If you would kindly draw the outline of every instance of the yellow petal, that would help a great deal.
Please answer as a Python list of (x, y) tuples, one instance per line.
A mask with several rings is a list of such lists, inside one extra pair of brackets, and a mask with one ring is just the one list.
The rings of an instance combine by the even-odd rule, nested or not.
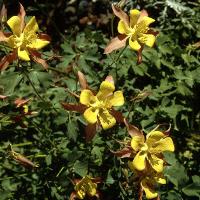
[(97, 184), (96, 184), (91, 181), (88, 183), (87, 192), (87, 194), (90, 196), (95, 196), (96, 194), (96, 192)]
[(129, 40), (129, 44), (131, 48), (137, 51), (141, 48), (141, 46), (138, 42), (137, 40), (132, 41), (132, 39), (130, 36)]
[(154, 155), (150, 155), (152, 156), (148, 156), (147, 158), (149, 162), (153, 169), (157, 172), (162, 172), (163, 170), (163, 165), (164, 161), (156, 156)]
[(138, 152), (134, 158), (133, 162), (133, 166), (136, 170), (141, 171), (145, 169), (146, 165), (146, 158), (147, 154), (144, 152), (140, 152), (142, 151)]
[(139, 37), (140, 42), (145, 44), (150, 47), (152, 47), (154, 45), (156, 37), (154, 35), (150, 34), (143, 34), (143, 35), (140, 39)]
[(110, 114), (108, 110), (104, 109), (102, 109), (99, 113), (98, 117), (99, 117), (100, 122), (104, 130), (108, 129), (112, 127), (116, 124), (116, 121), (114, 117)]
[(146, 137), (146, 142), (149, 147), (150, 147), (156, 143), (157, 142), (164, 138), (165, 138), (165, 134), (159, 131), (152, 131), (148, 133)]
[(86, 109), (83, 115), (84, 115), (84, 117), (87, 121), (88, 123), (93, 124), (97, 122), (98, 109), (95, 109), (91, 107), (87, 109)]
[(91, 104), (89, 103), (94, 103), (95, 101), (95, 97), (91, 91), (86, 89), (84, 90), (82, 90), (80, 96), (80, 102), (81, 104), (89, 106)]
[(35, 16), (33, 16), (26, 25), (23, 32), (25, 33), (23, 34), (28, 34), (31, 33), (29, 32), (34, 33), (39, 30), (39, 28), (35, 18)]
[(26, 46), (29, 46), (27, 47), (38, 50), (43, 48), (45, 46), (49, 44), (49, 41), (40, 39), (37, 39), (35, 40), (30, 44)]
[(134, 173), (135, 169), (133, 165), (133, 162), (129, 161), (128, 162), (128, 166)]
[(142, 137), (138, 136), (134, 136), (133, 138), (132, 136), (131, 143), (131, 147), (132, 147), (134, 151), (136, 151), (140, 150), (142, 144), (144, 144), (144, 138), (141, 136)]
[(130, 9), (130, 25), (133, 29), (134, 24), (135, 26), (137, 22), (140, 15), (140, 11), (136, 9), (132, 9), (131, 11)]
[(152, 23), (156, 21), (154, 19), (147, 16), (144, 16), (139, 24), (140, 26), (147, 27)]
[(15, 36), (13, 35), (11, 35), (8, 39), (7, 41), (8, 45), (12, 48), (16, 48), (15, 43)]
[(120, 20), (118, 24), (118, 28), (117, 26), (118, 30), (118, 32), (121, 34), (126, 34), (126, 35), (130, 32), (128, 28), (130, 28), (123, 22), (125, 21)]
[(117, 91), (115, 92), (114, 93), (114, 94), (110, 100), (110, 101), (113, 107), (114, 106), (120, 106), (124, 104), (124, 97), (122, 91)]
[(111, 96), (113, 92), (115, 89), (115, 88), (114, 84), (108, 81), (103, 81), (100, 86), (99, 92), (98, 92), (97, 96), (99, 100), (105, 99), (110, 96)]
[(86, 194), (85, 191), (84, 191), (81, 189), (79, 189), (76, 194), (77, 196), (77, 198), (81, 199), (85, 199), (84, 198)]
[(25, 48), (25, 50), (20, 50), (20, 48), (18, 48), (18, 57), (22, 60), (26, 61), (30, 61), (29, 53), (28, 52)]
[(155, 153), (161, 153), (165, 151), (172, 151), (173, 153), (174, 149), (174, 144), (171, 138), (169, 137), (165, 137), (167, 138), (162, 139), (155, 143), (154, 144), (154, 148), (152, 148), (152, 151)]
[(14, 35), (15, 35), (19, 36), (21, 33), (20, 26), (21, 28), (21, 20), (18, 16), (14, 16), (10, 18), (7, 22), (7, 23), (9, 26)]
[(141, 182), (141, 186), (144, 191), (146, 195), (147, 200), (148, 199), (152, 199), (157, 197), (158, 195), (158, 193), (153, 189), (155, 188), (149, 187), (153, 185), (149, 184), (147, 180), (145, 179), (144, 178)]
[(157, 176), (159, 177), (155, 177), (156, 182), (162, 184), (166, 184), (166, 179), (162, 176)]

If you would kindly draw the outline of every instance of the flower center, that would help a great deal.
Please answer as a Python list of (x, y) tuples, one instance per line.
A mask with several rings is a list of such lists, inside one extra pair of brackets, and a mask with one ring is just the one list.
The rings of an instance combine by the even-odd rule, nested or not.
[(100, 100), (96, 97), (95, 96), (95, 100), (91, 100), (90, 102), (90, 106), (96, 109), (103, 108), (107, 107), (106, 106), (106, 105), (105, 101), (101, 100)]
[(148, 151), (148, 146), (145, 142), (141, 147), (141, 151), (146, 152)]
[(18, 47), (24, 48), (28, 45), (32, 43), (33, 41), (37, 39), (37, 35), (33, 32), (29, 32), (28, 34), (22, 33), (21, 33), (19, 37), (16, 35), (14, 37), (14, 44), (16, 48), (20, 48)]

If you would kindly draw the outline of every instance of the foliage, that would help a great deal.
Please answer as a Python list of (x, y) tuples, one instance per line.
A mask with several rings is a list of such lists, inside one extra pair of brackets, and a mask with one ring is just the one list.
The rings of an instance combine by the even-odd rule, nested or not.
[[(129, 10), (130, 8), (147, 9), (150, 16), (156, 20), (155, 29), (159, 31), (154, 48), (145, 47), (143, 51), (143, 62), (137, 66), (137, 56), (129, 47), (108, 55), (102, 54), (111, 36), (110, 20), (106, 25), (101, 21), (99, 27), (96, 21), (88, 21), (89, 25), (81, 24), (77, 20), (73, 22), (73, 16), (81, 18), (88, 15), (81, 11), (84, 2), (94, 9), (94, 15), (100, 16), (101, 11), (96, 11), (98, 5), (104, 5), (107, 11), (111, 13), (111, 4), (106, 1), (91, 3), (84, 1), (75, 1), (70, 3), (59, 0), (55, 7), (61, 10), (55, 11), (54, 4), (46, 0), (44, 4), (37, 0), (32, 3), (23, 2), (28, 15), (37, 15), (38, 9), (43, 9), (40, 18), (44, 21), (39, 24), (42, 30), (46, 30), (52, 38), (51, 45), (47, 46), (42, 53), (43, 58), (47, 60), (49, 66), (47, 71), (36, 63), (22, 63), (23, 67), (18, 65), (16, 60), (5, 70), (1, 72), (0, 79), (0, 179), (0, 185), (1, 199), (69, 199), (70, 195), (74, 190), (73, 180), (90, 174), (94, 177), (100, 177), (103, 181), (98, 184), (98, 190), (102, 192), (103, 199), (138, 199), (136, 180), (132, 178), (133, 172), (130, 171), (127, 163), (129, 159), (116, 157), (112, 152), (121, 149), (120, 141), (126, 141), (129, 136), (124, 124), (118, 125), (108, 130), (97, 129), (97, 133), (92, 141), (86, 143), (84, 129), (87, 122), (81, 114), (65, 110), (61, 103), (79, 103), (79, 99), (73, 93), (80, 95), (81, 87), (78, 81), (77, 72), (80, 71), (85, 74), (88, 84), (94, 91), (98, 91), (101, 82), (109, 75), (113, 76), (116, 89), (124, 91), (125, 105), (118, 108), (131, 123), (138, 127), (146, 133), (153, 129), (158, 124), (162, 124), (168, 128), (171, 123), (170, 135), (175, 143), (175, 153), (165, 153), (165, 159), (168, 164), (164, 173), (168, 180), (168, 184), (158, 188), (161, 200), (200, 199), (200, 182), (198, 165), (199, 161), (199, 124), (200, 108), (199, 104), (200, 96), (199, 92), (200, 86), (200, 64), (199, 37), (200, 2), (167, 0), (153, 1), (134, 1), (128, 0), (124, 6), (124, 10)], [(18, 161), (11, 156), (8, 147), (11, 143), (14, 151), (24, 155), (39, 167), (24, 168)], [(24, 114), (23, 107), (17, 107), (14, 101), (18, 99), (30, 99), (27, 103), (30, 115)], [(70, 22), (65, 22), (60, 26), (58, 14), (66, 17), (70, 14)], [(7, 53), (8, 49), (1, 44), (1, 58)], [(43, 10), (48, 10), (53, 16), (46, 16)], [(114, 33), (118, 29), (114, 25)], [(77, 10), (82, 14), (76, 14)], [(71, 23), (70, 29), (67, 23)], [(68, 11), (70, 6), (72, 11)]]

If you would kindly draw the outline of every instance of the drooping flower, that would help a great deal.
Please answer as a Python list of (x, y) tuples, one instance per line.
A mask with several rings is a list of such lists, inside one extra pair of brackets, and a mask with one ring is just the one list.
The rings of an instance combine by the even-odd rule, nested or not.
[(75, 189), (77, 196), (80, 199), (85, 199), (83, 198), (87, 195), (86, 194), (91, 197), (96, 195), (96, 192), (97, 184), (92, 182), (91, 178), (89, 176), (85, 176), (77, 185), (76, 183)]
[(17, 123), (23, 128), (27, 128), (26, 121), (24, 121), (24, 117), (32, 116), (38, 113), (39, 112), (31, 111), (28, 106), (28, 101), (29, 103), (30, 99), (23, 99), (19, 98), (15, 100), (14, 103), (15, 104), (17, 109), (19, 110), (19, 114), (16, 115), (12, 117), (12, 120), (16, 123)]
[[(148, 13), (144, 10), (140, 11), (136, 9), (134, 9), (130, 10), (130, 17), (123, 11), (118, 7), (112, 4), (112, 8), (114, 13), (120, 20), (118, 24), (118, 29), (119, 35), (111, 40), (111, 41), (107, 46), (105, 49), (105, 53), (107, 54), (112, 52), (112, 51), (126, 46), (126, 43), (128, 39), (129, 45), (133, 50), (138, 51), (139, 57), (140, 55), (144, 45), (151, 47), (154, 45), (156, 37), (155, 36), (159, 33), (153, 31), (149, 29), (149, 25), (155, 21), (155, 20), (149, 17), (148, 18)], [(137, 58), (140, 59), (142, 58)]]
[(138, 178), (140, 186), (140, 189), (139, 194), (140, 198), (138, 199), (142, 199), (143, 193), (144, 190), (147, 199), (153, 199), (157, 197), (158, 197), (158, 193), (156, 190), (158, 184), (166, 184), (166, 180), (162, 172), (160, 173), (157, 172), (151, 168), (151, 167), (143, 171), (137, 171), (133, 165), (133, 163), (129, 161), (128, 163), (129, 167), (134, 173)]
[(93, 124), (97, 122), (99, 119), (101, 126), (102, 124), (103, 129), (107, 129), (112, 127), (116, 124), (116, 120), (114, 116), (111, 114), (111, 110), (113, 106), (120, 106), (124, 104), (124, 99), (122, 91), (118, 91), (114, 92), (115, 88), (113, 81), (109, 81), (108, 79), (101, 83), (99, 92), (95, 96), (92, 91), (87, 89), (81, 91), (80, 99), (80, 103), (87, 106), (87, 108), (84, 113), (84, 116), (88, 123)]
[[(80, 104), (62, 103), (63, 107), (67, 110), (81, 112), (88, 123), (85, 130), (86, 134), (86, 140), (89, 141), (93, 138), (96, 132), (96, 129), (97, 125), (101, 125), (104, 129), (108, 129), (112, 127), (116, 124), (116, 121), (120, 123), (123, 122), (124, 117), (123, 116), (119, 111), (114, 110), (113, 106), (120, 106), (124, 104), (124, 99), (122, 91), (118, 91), (114, 92), (115, 88), (114, 83), (112, 76), (109, 76), (101, 83), (99, 91), (97, 94), (90, 89), (88, 85), (84, 75), (80, 72), (78, 72), (78, 74), (80, 85), (82, 89), (80, 96)], [(76, 93), (73, 95), (77, 97)]]
[(47, 68), (47, 63), (41, 58), (41, 54), (37, 51), (39, 50), (46, 46), (49, 42), (49, 37), (45, 34), (38, 34), (39, 29), (38, 25), (34, 16), (29, 20), (27, 24), (26, 25), (24, 20), (25, 14), (25, 12), (23, 7), (20, 3), (20, 12), (18, 16), (14, 16), (10, 18), (7, 22), (7, 23), (10, 28), (12, 32), (12, 34), (9, 33), (5, 34), (2, 32), (0, 32), (0, 41), (4, 42), (8, 43), (7, 44), (13, 51), (11, 54), (6, 56), (1, 60), (0, 65), (0, 69), (5, 69), (8, 65), (8, 64), (14, 60), (19, 59), (25, 61), (30, 61), (31, 59), (36, 62), (40, 64), (45, 68)]
[(89, 197), (95, 197), (93, 196), (99, 197), (100, 193), (97, 190), (97, 183), (99, 183), (101, 182), (101, 178), (100, 177), (94, 178), (91, 177), (87, 175), (88, 176), (83, 177), (81, 180), (77, 180), (73, 181), (75, 183), (75, 187), (74, 188), (75, 192), (72, 192), (71, 196), (70, 194), (70, 200), (73, 200), (77, 198), (79, 199), (83, 199), (88, 196)]
[(149, 132), (146, 137), (146, 141), (143, 134), (134, 136), (131, 141), (131, 146), (136, 153), (137, 153), (133, 160), (132, 164), (135, 169), (141, 171), (145, 169), (146, 167), (147, 161), (153, 169), (157, 172), (162, 172), (163, 170), (163, 166), (164, 162), (163, 157), (163, 152), (168, 151), (174, 151), (174, 145), (172, 139), (167, 135), (160, 131), (154, 130), (150, 132)]
[(146, 177), (141, 180), (140, 184), (142, 189), (145, 193), (147, 199), (153, 199), (157, 197), (158, 197), (158, 193), (155, 188), (158, 183), (161, 184), (166, 184), (166, 181), (163, 175), (164, 174), (156, 174), (153, 176), (154, 175), (148, 176)]

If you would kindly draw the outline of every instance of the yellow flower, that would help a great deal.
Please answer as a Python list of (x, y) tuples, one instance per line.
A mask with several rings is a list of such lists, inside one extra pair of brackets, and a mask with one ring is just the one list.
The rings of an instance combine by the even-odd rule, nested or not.
[(155, 20), (147, 16), (147, 14), (136, 9), (132, 9), (134, 10), (130, 10), (130, 18), (128, 23), (125, 21), (124, 21), (121, 19), (118, 24), (118, 32), (127, 36), (128, 39), (129, 37), (129, 44), (131, 48), (137, 51), (142, 48), (140, 46), (144, 44), (150, 47), (152, 47), (155, 41), (155, 36), (152, 34), (148, 33), (149, 29), (149, 25), (155, 21)]
[(92, 182), (92, 179), (88, 176), (86, 176), (82, 178), (82, 180), (75, 185), (76, 197), (80, 199), (84, 199), (86, 195), (90, 196), (91, 197), (96, 195), (97, 191), (96, 192), (97, 184)]
[(157, 197), (158, 195), (158, 193), (155, 189), (155, 187), (157, 183), (162, 184), (166, 184), (166, 181), (162, 173), (161, 174), (157, 173), (153, 174), (149, 175), (151, 176), (147, 176), (142, 179), (140, 183), (142, 190), (144, 190), (147, 199), (153, 199)]
[(119, 49), (126, 46), (127, 39), (128, 41), (129, 39), (129, 44), (132, 49), (138, 52), (138, 63), (139, 65), (142, 61), (142, 52), (144, 45), (151, 47), (153, 46), (155, 42), (156, 36), (159, 32), (155, 32), (149, 28), (149, 25), (155, 21), (155, 20), (149, 17), (148, 18), (148, 13), (144, 10), (140, 11), (136, 9), (134, 9), (130, 10), (130, 16), (128, 16), (125, 12), (115, 5), (111, 5), (114, 13), (120, 20), (118, 24), (118, 29), (119, 35), (111, 40), (106, 47), (104, 51), (105, 54), (108, 54), (115, 50)]
[[(158, 196), (158, 192), (155, 189), (158, 183), (161, 184), (166, 184), (166, 180), (162, 172), (160, 173), (157, 172), (151, 168), (147, 168), (147, 169), (143, 171), (139, 171), (135, 170), (135, 168), (133, 164), (133, 162), (129, 161), (128, 164), (129, 168), (133, 171), (136, 176), (136, 173), (140, 184), (141, 191), (144, 191), (147, 199), (153, 199), (157, 197)], [(141, 192), (141, 198), (139, 199), (142, 199), (142, 194)]]
[(115, 125), (116, 121), (115, 117), (111, 114), (112, 108), (112, 106), (120, 106), (124, 104), (124, 99), (122, 91), (118, 91), (114, 92), (115, 88), (114, 84), (112, 81), (106, 80), (101, 83), (99, 92), (95, 96), (91, 90), (87, 89), (82, 90), (80, 97), (80, 103), (87, 106), (87, 108), (84, 113), (84, 116), (86, 120), (87, 120), (89, 124), (94, 124), (99, 120), (104, 130), (112, 127)]
[(163, 133), (162, 132), (153, 130), (149, 133), (148, 133), (146, 137), (146, 142), (143, 135), (137, 135), (133, 137), (132, 138), (131, 142), (131, 146), (136, 153), (137, 151), (137, 153), (132, 163), (134, 168), (137, 170), (141, 171), (145, 169), (146, 167), (146, 162), (148, 162), (153, 169), (157, 172), (162, 172), (163, 170), (163, 164), (164, 162), (162, 158), (162, 153), (165, 151), (174, 151), (174, 145), (172, 139)]
[(42, 39), (39, 38), (36, 32), (39, 30), (38, 24), (37, 23), (35, 17), (32, 17), (22, 30), (22, 27), (21, 29), (22, 19), (18, 16), (12, 16), (7, 22), (13, 34), (6, 41), (11, 48), (16, 49), (17, 49), (17, 54), (20, 59), (26, 61), (30, 61), (29, 52), (30, 49), (38, 50), (49, 44), (49, 41)]
[(4, 34), (1, 30), (0, 33), (0, 42), (6, 42), (11, 49), (13, 49), (13, 51), (9, 54), (3, 57), (0, 62), (0, 70), (4, 69), (12, 62), (17, 59), (28, 61), (32, 60), (40, 64), (46, 69), (48, 65), (45, 60), (41, 58), (41, 54), (38, 51), (48, 44), (50, 39), (48, 35), (39, 33), (37, 33), (39, 29), (38, 25), (36, 21), (35, 17), (33, 17), (29, 20), (27, 24), (25, 24), (25, 20), (24, 20), (26, 13), (21, 3), (20, 6), (20, 11), (18, 15), (19, 16), (14, 16), (10, 18), (7, 22), (7, 23), (10, 28), (12, 32), (13, 33), (6, 33)]

